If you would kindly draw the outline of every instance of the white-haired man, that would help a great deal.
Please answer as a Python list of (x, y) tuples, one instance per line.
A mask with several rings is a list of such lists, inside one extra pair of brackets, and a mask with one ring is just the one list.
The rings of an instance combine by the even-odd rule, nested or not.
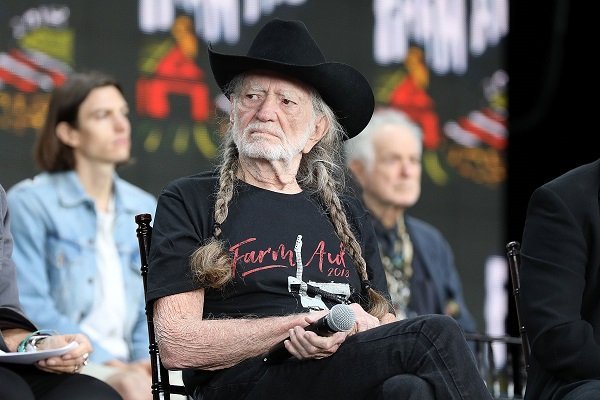
[(454, 257), (451, 247), (440, 231), (429, 223), (407, 214), (407, 210), (415, 205), (420, 198), (422, 173), (422, 131), (405, 113), (393, 108), (383, 108), (375, 111), (368, 125), (359, 135), (345, 142), (346, 163), (360, 187), (364, 205), (372, 212), (374, 226), (393, 304), (399, 318), (428, 314), (444, 314), (454, 317), (466, 332), (475, 332), (476, 326), (464, 300), (460, 278), (454, 263)]

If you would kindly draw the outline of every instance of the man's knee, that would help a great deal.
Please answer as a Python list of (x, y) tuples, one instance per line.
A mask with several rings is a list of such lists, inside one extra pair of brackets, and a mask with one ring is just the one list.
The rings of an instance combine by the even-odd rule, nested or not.
[(423, 320), (423, 329), (427, 329), (436, 332), (445, 332), (451, 335), (455, 335), (457, 334), (462, 335), (462, 330), (460, 326), (456, 320), (450, 316), (437, 314), (432, 314), (428, 315), (422, 316)]
[(397, 399), (401, 394), (403, 399), (410, 400), (431, 400), (435, 398), (432, 387), (424, 380), (416, 375), (408, 374), (401, 374), (389, 378), (382, 384), (378, 399), (380, 400)]

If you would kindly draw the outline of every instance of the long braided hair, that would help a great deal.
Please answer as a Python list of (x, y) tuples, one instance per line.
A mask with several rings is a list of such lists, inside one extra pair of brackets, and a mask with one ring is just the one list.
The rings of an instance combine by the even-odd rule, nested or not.
[[(344, 131), (330, 107), (325, 103), (317, 92), (313, 90), (311, 94), (314, 115), (324, 115), (328, 123), (328, 130), (324, 136), (312, 149), (308, 154), (303, 155), (296, 178), (301, 188), (311, 194), (317, 195), (325, 208), (337, 234), (353, 260), (362, 281), (362, 294), (368, 298), (369, 306), (369, 313), (379, 318), (390, 312), (390, 305), (386, 298), (371, 287), (368, 280), (366, 265), (359, 243), (351, 229), (338, 194), (343, 191), (345, 184), (345, 173), (342, 160), (342, 143)], [(194, 276), (201, 285), (213, 288), (220, 288), (232, 279), (232, 260), (222, 240), (220, 240), (221, 226), (228, 216), (228, 206), (234, 195), (236, 175), (240, 167), (238, 150), (233, 140), (232, 127), (230, 123), (221, 146), (221, 162), (217, 168), (219, 176), (214, 212), (213, 235), (191, 255), (191, 265)], [(236, 105), (237, 97), (240, 93), (244, 77), (243, 73), (230, 82), (228, 93), (232, 102), (232, 110)]]

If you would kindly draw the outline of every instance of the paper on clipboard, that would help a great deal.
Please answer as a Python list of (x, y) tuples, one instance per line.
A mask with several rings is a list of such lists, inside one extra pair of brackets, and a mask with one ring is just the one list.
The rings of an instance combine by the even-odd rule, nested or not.
[(55, 356), (59, 356), (68, 352), (79, 344), (77, 342), (71, 342), (65, 346), (59, 348), (35, 351), (33, 352), (0, 352), (0, 363), (32, 364), (40, 360)]

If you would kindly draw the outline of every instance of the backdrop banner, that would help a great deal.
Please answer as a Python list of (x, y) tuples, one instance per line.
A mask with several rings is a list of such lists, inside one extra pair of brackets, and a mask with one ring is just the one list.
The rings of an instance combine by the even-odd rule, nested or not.
[(305, 23), (330, 61), (345, 62), (357, 68), (368, 78), (374, 90), (377, 106), (393, 106), (406, 112), (424, 131), (423, 187), (420, 202), (409, 212), (437, 226), (451, 243), (464, 287), (466, 300), (483, 331), (484, 267), (488, 258), (504, 252), (503, 202), (506, 173), (505, 152), (507, 144), (507, 80), (503, 58), (508, 26), (508, 1), (446, 0), (429, 1), (407, 0), (152, 0), (53, 1), (3, 0), (0, 4), (0, 180), (6, 188), (37, 173), (31, 154), (36, 131), (41, 127), (51, 90), (60, 85), (72, 71), (100, 70), (112, 74), (123, 84), (130, 107), (133, 131), (133, 163), (120, 169), (121, 176), (157, 195), (167, 182), (177, 177), (212, 168), (220, 141), (220, 123), (229, 105), (212, 78), (207, 57), (208, 42), (219, 52), (244, 54), (258, 30), (269, 18), (300, 19)]

